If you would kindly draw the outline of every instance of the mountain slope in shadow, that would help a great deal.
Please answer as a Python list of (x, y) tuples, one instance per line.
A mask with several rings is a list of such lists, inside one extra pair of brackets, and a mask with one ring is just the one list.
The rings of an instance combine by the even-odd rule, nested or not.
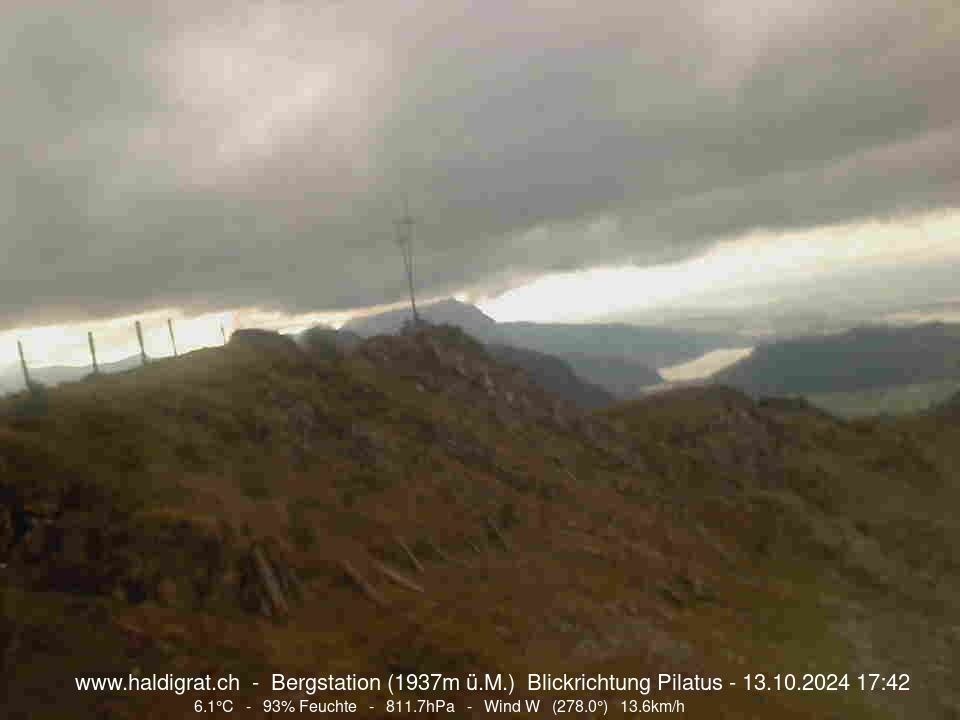
[(792, 395), (855, 391), (937, 381), (960, 376), (960, 325), (932, 323), (911, 327), (862, 327), (841, 334), (782, 341), (757, 347), (750, 356), (712, 376), (716, 382), (739, 388), (754, 396)]
[[(142, 369), (50, 389), (45, 407), (25, 407), (24, 395), (0, 401), (0, 639), (6, 707), (11, 717), (141, 719), (194, 717), (193, 698), (167, 693), (77, 693), (70, 678), (89, 675), (237, 675), (244, 686), (229, 696), (237, 706), (262, 707), (273, 672), (291, 676), (436, 672), (461, 679), (474, 672), (653, 675), (663, 672), (728, 678), (739, 688), (682, 696), (689, 718), (951, 718), (960, 707), (953, 671), (960, 611), (956, 468), (960, 466), (960, 424), (941, 416), (842, 422), (792, 399), (758, 402), (727, 388), (689, 388), (590, 414), (544, 390), (456, 328), (428, 327), (405, 335), (373, 337), (350, 352), (329, 354), (268, 333), (237, 333), (228, 345), (151, 363)], [(847, 672), (855, 688), (844, 693), (748, 692), (741, 685), (745, 673)], [(855, 687), (859, 672), (908, 672), (915, 681), (909, 692), (869, 693)], [(461, 686), (444, 695), (463, 717), (484, 717), (478, 697)], [(374, 717), (388, 717), (386, 689), (349, 694)], [(651, 700), (675, 700), (676, 693), (652, 693)], [(545, 705), (565, 695), (542, 693)]]
[[(457, 326), (481, 342), (492, 346), (522, 349), (557, 358), (568, 365), (576, 376), (622, 400), (642, 394), (643, 389), (664, 381), (651, 362), (667, 365), (678, 359), (689, 359), (699, 355), (704, 347), (712, 349), (714, 342), (722, 342), (721, 336), (623, 325), (576, 325), (521, 323), (498, 323), (474, 306), (451, 299), (424, 306), (420, 311), (422, 318), (432, 324)], [(403, 309), (349, 321), (342, 329), (367, 337), (382, 334), (397, 334), (410, 318), (410, 310)]]

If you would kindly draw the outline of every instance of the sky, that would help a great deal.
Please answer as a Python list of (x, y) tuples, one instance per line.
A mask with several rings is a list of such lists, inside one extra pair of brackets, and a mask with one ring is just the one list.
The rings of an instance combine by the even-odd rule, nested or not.
[(848, 295), (923, 303), (939, 301), (960, 271), (960, 8), (954, 0), (688, 0), (648, 6), (629, 0), (445, 0), (131, 3), (114, 0), (5, 0), (0, 9), (0, 362), (14, 359), (13, 339), (22, 336), (39, 363), (75, 360), (88, 328), (104, 334), (105, 352), (122, 352), (134, 317), (144, 318), (160, 339), (168, 315), (207, 328), (193, 337), (216, 343), (221, 322), (293, 327), (403, 301), (406, 286), (392, 225), (407, 200), (414, 214), (417, 288), (424, 298), (454, 295), (475, 301), (497, 319), (575, 320), (626, 318), (677, 306), (748, 307), (775, 301), (808, 309)]

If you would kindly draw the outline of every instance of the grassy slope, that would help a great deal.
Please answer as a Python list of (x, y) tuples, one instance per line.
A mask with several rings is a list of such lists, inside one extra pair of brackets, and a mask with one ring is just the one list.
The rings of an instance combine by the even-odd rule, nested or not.
[(861, 391), (956, 379), (960, 370), (960, 326), (953, 324), (930, 323), (921, 325), (901, 327), (879, 325), (860, 327), (841, 333), (822, 336), (793, 338), (758, 346), (750, 356), (715, 374), (712, 378), (722, 384), (739, 388), (756, 397), (818, 394)]
[(941, 403), (955, 394), (960, 388), (960, 379), (928, 383), (920, 383), (858, 391), (815, 394), (806, 397), (811, 403), (841, 417), (861, 417), (884, 414), (897, 415), (924, 411)]
[[(265, 354), (232, 346), (156, 363), (144, 370), (55, 389), (46, 408), (5, 405), (0, 423), (0, 504), (51, 529), (26, 535), (9, 552), (0, 643), (5, 649), (6, 701), (12, 716), (70, 717), (188, 717), (195, 696), (111, 697), (72, 691), (72, 675), (104, 672), (234, 673), (264, 683), (269, 672), (310, 675), (418, 670), (442, 672), (715, 672), (911, 672), (916, 690), (899, 696), (722, 693), (683, 696), (690, 717), (730, 718), (909, 717), (949, 717), (951, 661), (957, 653), (957, 523), (944, 508), (956, 507), (960, 428), (933, 417), (884, 422), (841, 423), (802, 407), (761, 407), (725, 390), (690, 390), (622, 406), (598, 421), (618, 428), (629, 459), (561, 426), (499, 416), (486, 404), (423, 386), (363, 358), (314, 364), (294, 352)], [(253, 541), (263, 541), (304, 579), (309, 594), (285, 620), (259, 616), (245, 565)], [(338, 562), (345, 557), (372, 582), (390, 605), (379, 609), (346, 580)], [(373, 561), (385, 561), (425, 586), (420, 595), (377, 576)], [(426, 566), (421, 575), (407, 565), (393, 537), (404, 536)], [(509, 549), (487, 527), (490, 519), (501, 528)], [(255, 703), (260, 694), (247, 687), (239, 699)]]
[(753, 559), (764, 558), (770, 584), (790, 588), (783, 607), (749, 606), (748, 635), (760, 634), (787, 661), (819, 672), (859, 668), (856, 672), (909, 672), (931, 692), (883, 698), (874, 711), (887, 710), (897, 717), (950, 717), (959, 701), (949, 674), (957, 653), (958, 629), (954, 621), (960, 611), (960, 567), (953, 551), (960, 536), (960, 525), (949, 510), (960, 498), (958, 485), (960, 427), (933, 416), (905, 418), (897, 422), (865, 421), (842, 423), (793, 401), (774, 401), (758, 407), (732, 392), (693, 389), (679, 392), (667, 402), (617, 410), (632, 419), (633, 430), (663, 441), (665, 455), (682, 445), (687, 468), (670, 482), (675, 488), (687, 484), (703, 494), (692, 504), (707, 507), (716, 502), (705, 495), (716, 487), (699, 485), (702, 476), (720, 477), (716, 470), (728, 464), (735, 495), (718, 503), (746, 514), (737, 534), (738, 546), (753, 550)]

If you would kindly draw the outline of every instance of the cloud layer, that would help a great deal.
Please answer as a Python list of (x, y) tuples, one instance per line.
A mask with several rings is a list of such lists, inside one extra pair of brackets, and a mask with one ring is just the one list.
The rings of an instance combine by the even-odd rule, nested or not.
[(651, 9), (626, 0), (509, 2), (505, 0), (294, 3), (273, 2), (171, 3), (162, 11), (132, 10), (127, 3), (20, 2), (0, 9), (0, 105), (6, 109), (0, 145), (0, 327), (121, 315), (165, 306), (204, 311), (251, 305), (294, 312), (341, 309), (395, 301), (405, 291), (391, 224), (406, 196), (418, 217), (418, 281), (426, 294), (499, 289), (550, 272), (606, 265), (659, 263), (700, 254), (720, 240), (760, 229), (772, 234), (960, 207), (960, 12), (953, 0), (711, 3), (687, 0)]

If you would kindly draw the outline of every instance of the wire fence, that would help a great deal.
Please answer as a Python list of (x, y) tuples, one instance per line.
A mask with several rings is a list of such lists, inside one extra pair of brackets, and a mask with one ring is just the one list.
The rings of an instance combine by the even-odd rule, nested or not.
[[(0, 369), (0, 396), (38, 387), (80, 380), (92, 374), (106, 374), (123, 371), (147, 364), (152, 360), (172, 357), (206, 347), (227, 344), (230, 334), (223, 320), (207, 318), (135, 320), (131, 323), (114, 323), (97, 332), (77, 330), (57, 332), (56, 337), (35, 337), (16, 340), (18, 364)], [(44, 362), (35, 362), (31, 353), (39, 353), (55, 345), (55, 357), (62, 361), (52, 364), (46, 356)]]

